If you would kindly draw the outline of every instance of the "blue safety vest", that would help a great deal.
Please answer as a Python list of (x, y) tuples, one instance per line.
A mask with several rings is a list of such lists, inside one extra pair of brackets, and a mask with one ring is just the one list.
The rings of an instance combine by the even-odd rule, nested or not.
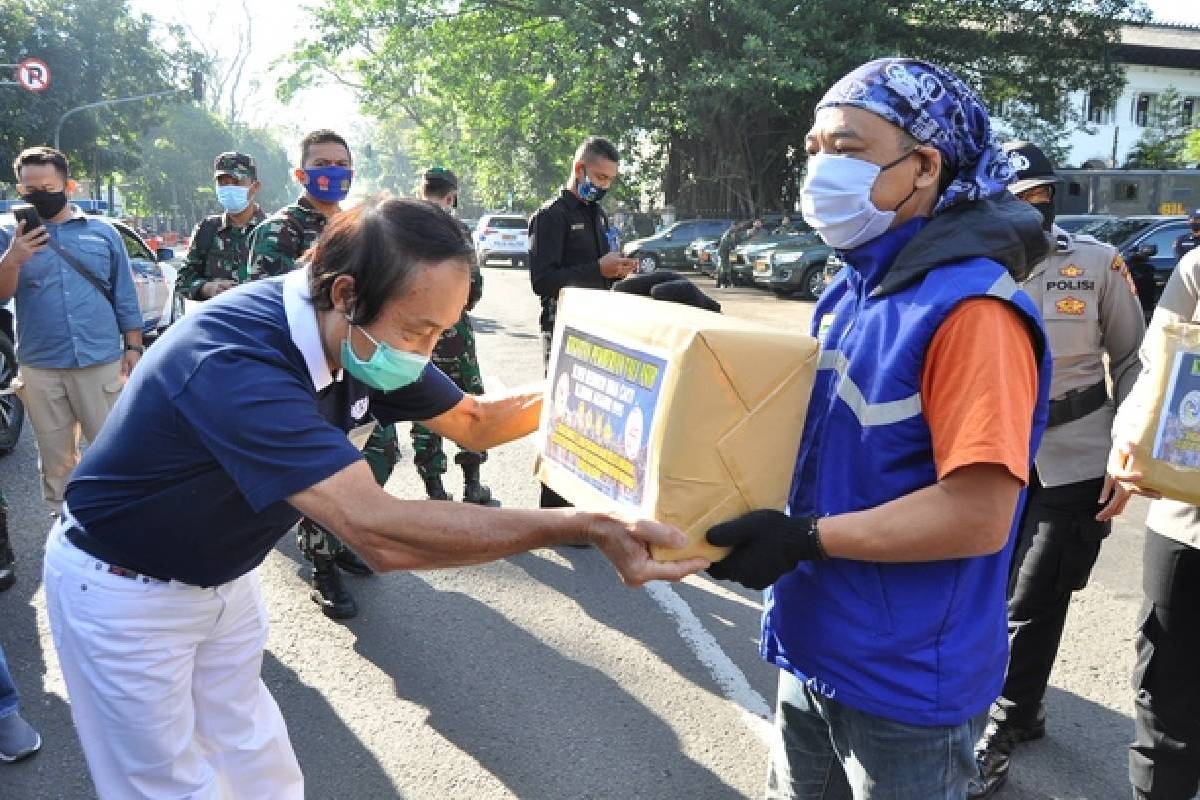
[[(937, 483), (929, 426), (923, 414), (920, 387), (924, 356), (935, 332), (954, 308), (971, 297), (996, 297), (1016, 308), (1040, 338), (1034, 349), (1040, 356), (1039, 393), (1030, 446), (1031, 462), (1046, 423), (1051, 360), (1037, 309), (1001, 264), (988, 258), (971, 257), (939, 265), (889, 294), (878, 287), (899, 251), (925, 224), (914, 220), (845, 255), (849, 265), (821, 297), (814, 319), (814, 332), (821, 341), (820, 360), (794, 476), (788, 512), (794, 515), (835, 515), (874, 507)], [(802, 563), (768, 590), (763, 621), (762, 655), (824, 696), (875, 715), (917, 725), (957, 725), (985, 710), (1001, 691), (1007, 659), (1005, 586), (1017, 522), (1015, 518), (1007, 545), (994, 555), (923, 563), (876, 563), (839, 559)]]

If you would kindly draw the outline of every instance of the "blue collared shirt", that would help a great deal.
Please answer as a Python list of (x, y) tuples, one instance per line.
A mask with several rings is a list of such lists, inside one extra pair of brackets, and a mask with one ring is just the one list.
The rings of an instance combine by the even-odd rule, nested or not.
[[(20, 267), (16, 292), (17, 357), (20, 363), (36, 368), (55, 369), (79, 368), (114, 362), (122, 356), (121, 332), (142, 330), (143, 322), (128, 256), (118, 231), (104, 220), (85, 215), (72, 205), (73, 217), (61, 223), (44, 222), (49, 235), (77, 259), (114, 293), (116, 308), (49, 245)], [(7, 250), (14, 230), (7, 226), (0, 229), (0, 252)]]

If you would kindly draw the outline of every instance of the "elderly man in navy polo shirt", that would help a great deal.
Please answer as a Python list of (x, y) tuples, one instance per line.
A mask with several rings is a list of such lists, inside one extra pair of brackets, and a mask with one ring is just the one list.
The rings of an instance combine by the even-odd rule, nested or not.
[(428, 360), (442, 332), (458, 321), (467, 298), (472, 250), (455, 220), (430, 203), (390, 200), (344, 213), (330, 223), (306, 264), (292, 273), (232, 289), (171, 329), (139, 367), (99, 438), (85, 455), (67, 490), (63, 515), (48, 542), (44, 578), (51, 625), (83, 748), (100, 797), (302, 798), (304, 784), (279, 710), (259, 677), (267, 622), (254, 568), (303, 514), (330, 528), (377, 572), (473, 564), (581, 538), (597, 545), (630, 585), (654, 579), (678, 579), (706, 565), (702, 560), (663, 565), (650, 559), (648, 543), (683, 544), (680, 531), (654, 522), (631, 523), (574, 510), (518, 510), (398, 499), (381, 490), (347, 432), (363, 435), (365, 426), (415, 420), (470, 449), (483, 450), (533, 431), (540, 415), (541, 390), (497, 398), (465, 395)]
[(22, 399), (37, 438), (44, 496), (54, 510), (61, 505), (66, 481), (79, 459), (78, 441), (80, 432), (93, 442), (142, 351), (142, 319), (128, 257), (117, 230), (103, 219), (86, 216), (66, 198), (75, 189), (64, 154), (46, 146), (22, 150), (13, 165), (22, 199), (34, 206), (45, 225), (29, 231), (22, 220), (13, 231), (0, 228), (0, 304), (15, 296)]

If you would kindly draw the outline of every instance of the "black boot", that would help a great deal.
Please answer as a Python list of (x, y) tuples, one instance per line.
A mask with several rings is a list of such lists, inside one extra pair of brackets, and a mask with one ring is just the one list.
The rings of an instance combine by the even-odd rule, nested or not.
[(0, 505), (0, 591), (4, 591), (12, 587), (16, 582), (15, 568), (15, 560), (8, 535), (7, 514), (7, 508)]
[(432, 500), (451, 501), (452, 498), (444, 487), (440, 476), (432, 476), (424, 478), (428, 498)]
[(343, 586), (341, 576), (332, 557), (324, 555), (315, 555), (313, 559), (312, 590), (310, 597), (319, 605), (326, 616), (335, 619), (348, 619), (356, 616), (358, 610), (354, 598)]
[(1045, 734), (1045, 713), (1039, 710), (1037, 718), (1029, 725), (1021, 725), (1006, 721), (989, 719), (982, 738), (976, 748), (976, 761), (980, 773), (968, 783), (968, 800), (980, 800), (991, 797), (1002, 788), (1006, 781), (1010, 770), (1013, 752), (1018, 744), (1042, 738)]
[(489, 487), (481, 483), (480, 476), (480, 466), (476, 464), (462, 464), (464, 479), (464, 489), (463, 502), (481, 505), (488, 505), (492, 499), (492, 494)]
[(337, 566), (346, 572), (361, 576), (366, 576), (374, 574), (372, 569), (353, 551), (347, 547), (343, 546), (334, 559)]

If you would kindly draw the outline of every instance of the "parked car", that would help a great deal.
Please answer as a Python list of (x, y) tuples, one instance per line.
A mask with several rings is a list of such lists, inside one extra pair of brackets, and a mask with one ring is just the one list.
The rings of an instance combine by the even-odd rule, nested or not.
[(718, 238), (733, 224), (731, 219), (691, 219), (677, 222), (655, 235), (626, 243), (622, 249), (624, 256), (638, 259), (638, 273), (653, 272), (660, 269), (688, 269), (690, 265), (686, 252), (689, 245), (698, 238), (709, 239)]
[[(814, 300), (819, 297), (825, 286), (825, 271), (827, 259), (833, 250), (815, 234), (810, 233), (801, 236), (795, 241), (782, 243), (765, 255), (760, 255), (755, 267), (755, 283), (765, 282), (768, 289), (781, 296), (798, 295), (804, 299)], [(766, 279), (760, 279), (760, 263), (766, 261)]]
[(1116, 247), (1127, 263), (1147, 318), (1151, 316), (1164, 287), (1177, 262), (1174, 252), (1174, 241), (1189, 231), (1188, 217), (1176, 216), (1145, 215), (1125, 217), (1087, 227), (1085, 232)]
[[(734, 248), (730, 255), (732, 278), (734, 285), (755, 286), (755, 263), (760, 257), (764, 257), (781, 244), (791, 242), (807, 234), (797, 231), (784, 234), (772, 234), (760, 233)], [(763, 273), (764, 285), (769, 273), (769, 267), (763, 267), (768, 271)]]
[(1085, 231), (1084, 229), (1114, 220), (1116, 216), (1101, 214), (1069, 214), (1065, 215), (1057, 215), (1054, 223), (1064, 230), (1072, 233)]
[[(150, 340), (169, 322), (169, 312), (174, 284), (174, 267), (163, 268), (176, 256), (172, 249), (159, 249), (155, 254), (134, 230), (120, 221), (106, 218), (119, 232), (133, 270), (133, 277), (143, 319), (143, 335)], [(0, 214), (0, 226), (15, 226), (15, 218), (10, 214)]]
[(479, 220), (473, 233), (479, 266), (485, 266), (492, 261), (503, 261), (514, 267), (529, 267), (529, 251), (528, 222), (524, 216), (513, 214), (497, 214), (485, 214)]

